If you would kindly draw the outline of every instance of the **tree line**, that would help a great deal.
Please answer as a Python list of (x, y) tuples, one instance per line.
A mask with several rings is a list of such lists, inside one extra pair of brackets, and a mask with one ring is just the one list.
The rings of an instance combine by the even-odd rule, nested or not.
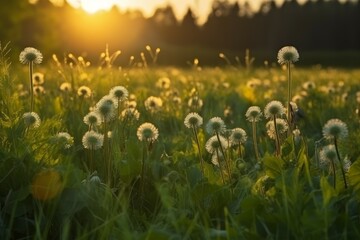
[(108, 12), (101, 12), (91, 15), (85, 13), (66, 4), (61, 7), (56, 7), (47, 0), (39, 0), (37, 4), (30, 5), (27, 0), (10, 1), (0, 0), (0, 11), (0, 31), (1, 41), (11, 41), (15, 47), (35, 46), (41, 48), (44, 52), (57, 53), (82, 51), (91, 56), (96, 53), (107, 44), (113, 49), (125, 49), (130, 52), (149, 44), (158, 47), (173, 49), (187, 47), (197, 49), (201, 48), (217, 50), (240, 51), (247, 49), (258, 51), (271, 51), (285, 45), (291, 44), (304, 51), (319, 51), (360, 50), (360, 29), (357, 25), (360, 21), (360, 1), (348, 1), (341, 3), (335, 0), (326, 0), (309, 1), (301, 5), (295, 0), (288, 0), (279, 8), (274, 1), (264, 1), (258, 12), (253, 12), (249, 4), (230, 3), (225, 0), (214, 0), (206, 22), (202, 25), (197, 24), (197, 18), (190, 8), (181, 20), (176, 19), (173, 8), (169, 6), (158, 8), (150, 18), (145, 18), (140, 11), (121, 11), (115, 7)]

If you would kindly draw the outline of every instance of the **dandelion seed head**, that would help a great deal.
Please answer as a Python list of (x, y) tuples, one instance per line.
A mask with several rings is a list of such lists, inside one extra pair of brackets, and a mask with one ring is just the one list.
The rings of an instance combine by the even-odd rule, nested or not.
[(184, 122), (185, 126), (188, 128), (196, 128), (200, 127), (203, 123), (203, 119), (199, 114), (195, 112), (191, 112), (185, 117)]
[(312, 81), (308, 81), (304, 83), (303, 82), (302, 86), (305, 90), (310, 91), (315, 89), (316, 88), (316, 84)]
[(152, 142), (156, 141), (159, 135), (159, 131), (158, 130), (153, 124), (149, 123), (144, 123), (138, 127), (137, 132), (137, 136), (140, 141), (143, 141)]
[(35, 87), (34, 85), (33, 92), (34, 90), (34, 95), (38, 96), (45, 93), (45, 91), (44, 87), (40, 85), (36, 85)]
[(256, 106), (252, 106), (250, 107), (249, 107), (245, 115), (248, 121), (253, 122), (257, 122), (261, 119), (262, 115), (262, 113), (260, 107)]
[(101, 124), (101, 117), (98, 112), (94, 111), (90, 112), (83, 118), (84, 123), (88, 125), (90, 127), (97, 126)]
[(72, 88), (70, 83), (68, 82), (63, 82), (60, 86), (60, 90), (64, 92), (70, 92)]
[(200, 98), (196, 96), (192, 97), (188, 100), (188, 106), (192, 109), (201, 109), (203, 105), (203, 100)]
[(96, 150), (102, 147), (103, 145), (104, 137), (105, 136), (92, 130), (85, 133), (82, 139), (82, 141), (84, 148), (92, 150)]
[(129, 93), (127, 89), (125, 87), (121, 86), (116, 86), (111, 89), (109, 94), (115, 98), (119, 101), (123, 101), (127, 99), (129, 95)]
[(238, 145), (240, 143), (242, 144), (246, 142), (247, 138), (247, 134), (245, 130), (241, 128), (236, 128), (231, 130), (230, 140), (233, 146), (234, 145)]
[(214, 117), (210, 119), (206, 125), (206, 130), (209, 134), (213, 134), (218, 133), (220, 134), (225, 132), (226, 128), (226, 126), (223, 120), (219, 117)]
[(82, 87), (79, 87), (77, 92), (78, 96), (82, 97), (87, 98), (91, 97), (92, 93), (91, 89), (89, 87), (85, 86), (80, 86)]
[(140, 114), (140, 113), (137, 109), (133, 108), (128, 108), (124, 109), (121, 113), (121, 117), (123, 121), (124, 120), (126, 119), (132, 121), (130, 120), (135, 120), (135, 121), (139, 120)]
[(116, 114), (115, 110), (116, 110), (118, 106), (118, 102), (112, 97), (114, 96), (106, 95), (105, 96), (101, 98), (98, 102), (95, 107), (96, 110), (95, 111), (99, 113), (102, 118), (102, 120), (108, 122), (114, 118)]
[(40, 118), (38, 114), (34, 112), (25, 112), (22, 117), (26, 126), (28, 127), (37, 128), (40, 126), (41, 122)]
[(278, 63), (282, 65), (286, 63), (293, 63), (298, 61), (299, 59), (299, 54), (296, 48), (292, 46), (286, 46), (282, 48), (281, 48), (278, 53), (277, 57), (278, 61)]
[(44, 74), (39, 72), (37, 72), (32, 75), (32, 80), (34, 85), (42, 85), (44, 82)]
[(219, 140), (218, 142), (217, 136), (211, 136), (213, 137), (209, 138), (205, 145), (205, 148), (209, 153), (213, 154), (217, 150), (221, 151), (220, 150), (221, 146), (224, 149), (226, 149), (227, 143), (226, 139), (224, 137), (220, 136), (219, 137), (220, 142)]
[(169, 89), (170, 87), (171, 82), (169, 78), (167, 77), (161, 77), (161, 79), (160, 77), (156, 83), (156, 86), (161, 89)]
[(60, 132), (55, 136), (57, 141), (57, 142), (63, 146), (64, 146), (65, 149), (67, 149), (71, 147), (73, 145), (74, 141), (73, 137), (68, 133), (66, 132)]
[[(279, 119), (281, 118), (277, 119), (276, 120), (276, 125), (278, 132), (279, 133), (281, 134), (286, 132), (288, 130), (288, 126), (287, 122), (283, 119)], [(274, 121), (270, 120), (266, 125), (267, 131), (268, 136), (272, 139), (276, 139), (276, 133), (275, 128)]]
[(284, 114), (285, 113), (285, 109), (283, 105), (280, 101), (273, 100), (266, 105), (264, 110), (264, 114), (267, 119), (274, 117), (280, 116)]
[(324, 138), (331, 139), (335, 138), (338, 139), (343, 139), (347, 137), (348, 135), (348, 129), (346, 124), (342, 121), (338, 119), (331, 119), (324, 125), (322, 130)]
[(343, 163), (343, 168), (345, 172), (349, 172), (351, 167), (352, 163), (346, 156), (343, 161), (344, 165)]
[(38, 64), (42, 63), (43, 57), (42, 53), (38, 50), (34, 48), (30, 47), (26, 47), (20, 54), (19, 57), (19, 61), (23, 64), (27, 64), (31, 62)]
[(149, 112), (154, 113), (160, 111), (162, 107), (163, 103), (162, 99), (158, 97), (151, 96), (147, 98), (144, 103), (146, 110), (151, 111)]
[(322, 148), (319, 153), (319, 166), (320, 168), (325, 170), (329, 168), (329, 165), (331, 161), (335, 161), (337, 157), (336, 150), (334, 145), (329, 145)]

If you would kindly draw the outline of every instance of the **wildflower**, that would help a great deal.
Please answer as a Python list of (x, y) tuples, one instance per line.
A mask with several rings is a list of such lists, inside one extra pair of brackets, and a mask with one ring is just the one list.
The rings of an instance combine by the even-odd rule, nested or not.
[(34, 73), (32, 77), (32, 78), (34, 85), (40, 85), (44, 83), (44, 74), (37, 72), (38, 73)]
[(19, 61), (23, 64), (27, 64), (31, 62), (36, 63), (34, 64), (39, 64), (42, 62), (43, 58), (43, 56), (40, 51), (34, 48), (30, 47), (26, 47), (20, 54), (19, 57)]
[(68, 82), (63, 82), (60, 86), (60, 90), (64, 92), (70, 92), (72, 88), (70, 83)]
[(338, 119), (330, 119), (324, 126), (322, 132), (323, 132), (323, 136), (328, 139), (336, 138), (337, 139), (343, 139), (347, 137), (348, 135), (348, 131), (347, 126), (345, 123)]
[(112, 97), (113, 96), (107, 95), (100, 99), (96, 105), (96, 110), (101, 116), (103, 120), (104, 121), (108, 122), (114, 118), (116, 113), (115, 112), (115, 108), (116, 110), (118, 106), (118, 102)]
[(282, 103), (279, 101), (274, 100), (274, 101), (269, 102), (265, 107), (264, 112), (264, 114), (267, 119), (270, 118), (283, 115), (285, 113), (285, 109)]
[(156, 112), (158, 112), (161, 108), (163, 104), (163, 103), (162, 99), (158, 97), (151, 96), (147, 98), (144, 103), (145, 105), (146, 110), (147, 110), (153, 113)]
[(194, 112), (192, 112), (187, 115), (184, 120), (184, 123), (187, 128), (196, 128), (200, 127), (203, 123), (203, 119), (198, 113)]
[(236, 128), (231, 130), (230, 141), (233, 145), (238, 145), (240, 143), (245, 143), (247, 139), (247, 135), (244, 129), (240, 128)]
[(90, 128), (94, 126), (97, 126), (101, 124), (101, 117), (98, 112), (92, 111), (93, 112), (89, 112), (83, 119), (84, 123), (88, 125)]
[(282, 48), (281, 48), (278, 53), (277, 57), (278, 59), (278, 63), (282, 65), (286, 63), (293, 63), (298, 61), (299, 59), (299, 54), (296, 48), (292, 46), (286, 46)]
[(85, 133), (82, 139), (82, 141), (84, 148), (92, 150), (96, 150), (102, 147), (103, 145), (104, 137), (103, 135), (92, 130)]
[(262, 113), (260, 107), (256, 106), (252, 106), (250, 107), (249, 107), (245, 115), (248, 121), (253, 122), (257, 122), (261, 119), (262, 115)]
[[(270, 120), (266, 125), (267, 131), (268, 136), (272, 139), (276, 139), (276, 133), (275, 128), (274, 121)], [(277, 119), (276, 122), (277, 131), (280, 133), (284, 133), (288, 130), (288, 126), (287, 122), (283, 119)]]
[(219, 117), (212, 117), (208, 122), (206, 126), (206, 131), (210, 134), (218, 133), (222, 133), (225, 132), (226, 127), (224, 121)]
[(55, 137), (57, 141), (60, 145), (64, 146), (65, 149), (67, 149), (71, 147), (73, 145), (74, 141), (73, 137), (68, 133), (66, 132), (59, 132)]
[(121, 86), (116, 86), (111, 89), (109, 94), (115, 98), (119, 101), (123, 101), (127, 99), (129, 94), (128, 90), (125, 87)]
[(41, 122), (40, 118), (38, 114), (34, 112), (26, 112), (28, 113), (24, 113), (22, 117), (26, 126), (29, 127), (38, 128), (40, 126)]
[(156, 83), (156, 86), (159, 88), (163, 89), (167, 89), (170, 88), (170, 84), (171, 82), (169, 78), (165, 77), (161, 77), (161, 79), (160, 77)]
[(81, 86), (80, 88), (79, 86), (77, 93), (80, 97), (89, 98), (92, 94), (92, 92), (90, 88), (86, 86)]
[(213, 137), (209, 138), (205, 145), (205, 149), (210, 153), (212, 154), (217, 151), (220, 152), (221, 152), (221, 150), (220, 148), (226, 149), (227, 143), (226, 139), (224, 137), (220, 136), (219, 137), (220, 142), (219, 140), (218, 142), (217, 136), (211, 136)]
[(142, 126), (141, 124), (137, 130), (137, 136), (140, 141), (143, 141), (152, 142), (156, 141), (159, 135), (158, 129), (152, 124), (150, 123), (143, 123)]

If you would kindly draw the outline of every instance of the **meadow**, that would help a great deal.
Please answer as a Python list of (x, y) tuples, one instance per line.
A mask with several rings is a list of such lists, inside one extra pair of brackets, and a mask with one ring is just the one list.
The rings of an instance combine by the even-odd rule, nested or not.
[[(248, 54), (235, 65), (229, 64), (216, 67), (203, 67), (196, 58), (188, 68), (166, 67), (155, 66), (158, 51), (148, 50), (140, 61), (130, 60), (127, 66), (119, 66), (115, 63), (120, 53), (104, 51), (97, 62), (91, 63), (81, 56), (45, 56), (46, 64), (33, 52), (24, 55), (10, 50), (11, 46), (3, 43), (0, 48), (0, 233), (0, 239), (254, 239), (358, 239), (360, 235), (360, 160), (360, 132), (359, 128), (360, 106), (360, 69), (323, 68), (319, 65), (305, 68), (297, 67), (297, 62), (281, 65), (275, 62), (254, 68)], [(19, 56), (20, 62), (9, 62), (10, 56)], [(292, 85), (288, 85), (290, 65)], [(290, 108), (287, 103), (290, 95), (293, 103)]]

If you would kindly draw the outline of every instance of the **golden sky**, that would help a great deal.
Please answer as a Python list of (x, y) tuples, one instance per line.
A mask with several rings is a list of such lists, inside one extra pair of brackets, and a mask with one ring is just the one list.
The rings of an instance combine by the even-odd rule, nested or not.
[[(122, 10), (133, 9), (138, 9), (142, 11), (145, 16), (151, 16), (157, 7), (165, 6), (169, 4), (173, 6), (176, 16), (181, 20), (189, 6), (193, 10), (197, 17), (199, 23), (205, 22), (208, 14), (211, 9), (212, 0), (66, 0), (73, 6), (79, 8), (79, 7), (90, 13), (97, 12), (95, 11), (109, 9), (115, 5), (119, 6)], [(250, 3), (254, 10), (258, 9), (260, 5), (264, 0), (249, 0), (248, 2)], [(233, 3), (237, 1), (240, 3), (244, 3), (247, 0), (229, 0), (229, 2)], [(285, 0), (276, 0), (277, 4), (281, 4)], [(298, 0), (301, 3), (307, 0)]]

